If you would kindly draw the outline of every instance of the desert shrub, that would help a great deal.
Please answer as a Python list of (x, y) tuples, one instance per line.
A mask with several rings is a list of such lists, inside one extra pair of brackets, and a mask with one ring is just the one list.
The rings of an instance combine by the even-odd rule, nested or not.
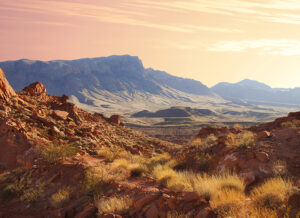
[(191, 145), (196, 147), (197, 149), (204, 150), (213, 146), (215, 143), (217, 139), (217, 138), (214, 134), (210, 134), (210, 135), (205, 138), (206, 139), (197, 138), (193, 139), (191, 143)]
[(282, 205), (289, 195), (294, 191), (294, 187), (291, 181), (282, 179), (283, 178), (280, 177), (276, 178), (272, 178), (263, 183), (262, 185), (256, 188), (251, 191), (251, 197), (254, 203), (257, 208), (265, 208), (274, 209)]
[(108, 147), (105, 146), (98, 150), (97, 151), (97, 155), (104, 158), (107, 161), (111, 162), (117, 158), (121, 155), (126, 157), (129, 156), (129, 153), (124, 151), (125, 150), (117, 146), (112, 145)]
[[(194, 188), (199, 194), (199, 195), (208, 200), (211, 200), (212, 205), (221, 205), (222, 203), (226, 204), (230, 202), (235, 202), (234, 198), (235, 199), (239, 200), (244, 198), (244, 192), (245, 186), (243, 180), (238, 177), (237, 175), (233, 174), (228, 174), (214, 175), (210, 176), (205, 174), (203, 175), (199, 175), (198, 174), (194, 182)], [(229, 192), (233, 195), (228, 197), (229, 200), (231, 196), (231, 201), (225, 201), (226, 197), (227, 197)]]
[(75, 156), (79, 149), (78, 147), (70, 144), (54, 145), (56, 144), (49, 144), (48, 146), (44, 148), (40, 148), (40, 152), (42, 157), (47, 161), (52, 164), (56, 163), (58, 161), (62, 158), (70, 157)]
[(112, 164), (112, 168), (115, 170), (126, 172), (129, 172), (130, 176), (134, 177), (138, 177), (143, 176), (149, 171), (146, 165), (144, 160), (138, 159), (139, 161), (134, 162), (134, 160), (138, 160), (134, 158), (132, 160), (128, 160), (123, 158), (119, 159), (116, 159)]
[(293, 120), (291, 121), (282, 122), (281, 124), (281, 127), (286, 128), (297, 128), (295, 127), (299, 126), (300, 122), (299, 124), (299, 120)]
[(154, 169), (152, 173), (159, 183), (164, 186), (169, 188), (171, 190), (176, 192), (187, 191), (192, 191), (192, 187), (187, 177), (184, 172), (177, 172), (171, 168), (165, 165), (157, 165)]
[(195, 156), (195, 160), (196, 164), (200, 166), (204, 165), (211, 159), (211, 155), (207, 153), (203, 152), (199, 152), (201, 153), (197, 153)]
[(140, 164), (136, 163), (138, 164), (133, 164), (129, 165), (128, 169), (130, 172), (130, 176), (135, 177), (146, 176), (144, 175), (148, 172), (148, 168), (144, 165)]
[(34, 184), (32, 181), (31, 176), (30, 174), (26, 175), (27, 174), (24, 174), (19, 177), (15, 178), (15, 181), (11, 183), (7, 184), (7, 185), (4, 190), (8, 193), (18, 196), (20, 200), (30, 203), (34, 203), (35, 202), (43, 195), (44, 189), (44, 184), (42, 183), (38, 183)]
[(68, 202), (70, 199), (71, 194), (71, 190), (70, 188), (67, 188), (63, 189), (58, 190), (58, 192), (54, 193), (51, 197), (51, 204), (55, 207), (57, 208)]
[(281, 160), (278, 160), (274, 162), (272, 168), (274, 175), (279, 176), (286, 176), (288, 174), (287, 165), (285, 161)]
[(173, 211), (169, 211), (167, 214), (167, 218), (188, 218), (191, 217), (182, 212)]
[(131, 197), (127, 196), (118, 196), (116, 197), (112, 197), (108, 199), (104, 200), (100, 200), (98, 204), (96, 205), (98, 209), (98, 212), (101, 216), (101, 214), (118, 213), (126, 211), (133, 205), (133, 201)]
[(234, 124), (233, 127), (235, 130), (242, 130), (243, 128), (244, 127), (240, 124)]
[(80, 184), (81, 190), (85, 193), (91, 194), (95, 196), (99, 196), (103, 195), (108, 188), (113, 184), (112, 178), (109, 177), (107, 173), (103, 170), (97, 171), (96, 169), (92, 168), (87, 168), (85, 172), (85, 176), (83, 180)]
[[(226, 174), (215, 176), (203, 175), (194, 173), (190, 171), (182, 171), (178, 172), (166, 165), (157, 165), (152, 172), (154, 178), (162, 185), (176, 192), (187, 191), (196, 191), (199, 195), (208, 200), (212, 200), (212, 203), (216, 202), (225, 201), (226, 196), (230, 193), (235, 194), (236, 194), (231, 196), (239, 201), (240, 199), (244, 199), (244, 192), (245, 186), (243, 180), (236, 175), (230, 174)], [(214, 204), (220, 204), (219, 202)]]
[(265, 208), (250, 208), (247, 212), (247, 217), (256, 218), (278, 218), (277, 211), (273, 209)]
[(236, 138), (235, 143), (233, 143), (234, 148), (235, 147), (250, 148), (255, 146), (255, 142), (254, 135), (252, 132), (248, 131), (244, 131), (240, 133), (239, 133)]

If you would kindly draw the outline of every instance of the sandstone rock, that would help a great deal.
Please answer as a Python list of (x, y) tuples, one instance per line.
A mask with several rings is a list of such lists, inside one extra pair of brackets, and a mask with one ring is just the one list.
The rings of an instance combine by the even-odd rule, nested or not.
[(247, 152), (246, 154), (247, 158), (251, 159), (255, 158), (255, 154), (252, 152)]
[(269, 159), (269, 155), (267, 153), (263, 152), (258, 152), (260, 153), (256, 153), (256, 158), (260, 161), (264, 163), (266, 163)]
[(6, 79), (5, 75), (1, 68), (0, 69), (0, 99), (2, 99), (6, 101), (10, 101), (9, 100), (11, 97), (16, 95), (16, 93), (15, 92)]
[(217, 217), (213, 211), (209, 208), (205, 208), (201, 210), (200, 210), (196, 216), (194, 217), (197, 218), (213, 218)]
[(108, 120), (108, 121), (117, 125), (119, 125), (123, 126), (124, 124), (120, 115), (112, 115)]
[(184, 193), (184, 197), (183, 195), (184, 201), (185, 201), (187, 202), (199, 200), (200, 198), (199, 194), (196, 192), (188, 192)]
[(150, 207), (146, 212), (145, 214), (146, 218), (158, 218), (159, 216), (159, 214), (158, 216), (159, 212), (155, 204), (153, 203)]
[(271, 133), (267, 131), (264, 131), (257, 133), (257, 136), (256, 134), (257, 139), (262, 139), (269, 138), (271, 135)]
[(54, 110), (52, 114), (52, 117), (56, 118), (54, 119), (66, 120), (69, 114), (68, 112), (59, 110)]
[(96, 217), (96, 215), (98, 210), (93, 204), (90, 204), (86, 205), (80, 213), (75, 216), (75, 218), (81, 218)]
[(166, 201), (166, 202), (168, 206), (171, 210), (176, 210), (177, 208), (176, 204), (176, 200), (173, 198), (171, 198)]
[(288, 115), (288, 117), (293, 117), (300, 118), (300, 112), (290, 112)]
[(46, 93), (46, 89), (41, 82), (36, 82), (34, 83), (33, 83), (23, 89), (23, 92), (25, 92), (32, 96), (38, 96), (45, 95)]
[(138, 209), (140, 209), (145, 205), (157, 199), (160, 195), (157, 193), (153, 194), (150, 194), (143, 197), (138, 200), (134, 203), (134, 207)]

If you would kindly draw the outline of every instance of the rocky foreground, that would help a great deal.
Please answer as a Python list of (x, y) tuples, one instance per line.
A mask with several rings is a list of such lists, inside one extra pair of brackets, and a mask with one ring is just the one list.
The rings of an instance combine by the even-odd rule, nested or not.
[(279, 118), (273, 122), (248, 128), (236, 126), (232, 129), (208, 127), (201, 129), (198, 135), (194, 137), (188, 145), (178, 145), (151, 138), (127, 128), (123, 124), (120, 116), (116, 115), (107, 118), (100, 114), (92, 114), (79, 109), (73, 104), (68, 102), (68, 97), (49, 96), (44, 86), (38, 82), (30, 85), (19, 92), (15, 92), (8, 83), (2, 70), (0, 72), (0, 217), (179, 217), (296, 217), (300, 215), (300, 113), (290, 113), (288, 117)]

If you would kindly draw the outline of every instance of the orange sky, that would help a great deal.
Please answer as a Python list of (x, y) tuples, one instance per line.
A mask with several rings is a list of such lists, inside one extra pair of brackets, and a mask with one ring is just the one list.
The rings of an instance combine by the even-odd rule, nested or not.
[(275, 87), (300, 87), (300, 0), (294, 0), (126, 0), (0, 0), (0, 61), (13, 60), (22, 58), (47, 60), (56, 59), (69, 59), (106, 56), (116, 54), (128, 54), (140, 56), (145, 66), (166, 71), (174, 75), (196, 79), (210, 86), (222, 81), (236, 82), (245, 78), (255, 79)]

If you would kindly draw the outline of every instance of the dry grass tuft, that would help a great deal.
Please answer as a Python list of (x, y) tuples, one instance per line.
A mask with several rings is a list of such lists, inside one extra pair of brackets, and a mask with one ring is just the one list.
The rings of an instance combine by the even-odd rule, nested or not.
[(255, 138), (253, 133), (249, 131), (244, 131), (240, 133), (236, 136), (235, 144), (234, 142), (232, 145), (232, 146), (237, 147), (246, 148), (250, 148), (255, 146)]
[(294, 187), (291, 181), (282, 179), (283, 178), (279, 177), (277, 178), (273, 178), (268, 180), (260, 186), (252, 190), (251, 195), (252, 200), (253, 200), (256, 207), (259, 208), (264, 208), (275, 209), (281, 206), (290, 194), (294, 191)]
[(53, 144), (49, 144), (48, 146), (44, 148), (40, 148), (40, 152), (42, 157), (47, 161), (52, 164), (56, 163), (58, 161), (62, 158), (70, 157), (75, 156), (79, 149), (76, 146), (68, 144), (57, 145)]
[(133, 204), (133, 199), (128, 196), (119, 196), (117, 197), (113, 197), (106, 200), (103, 200), (101, 201), (97, 204), (98, 212), (101, 216), (101, 214), (118, 213), (123, 212), (129, 209)]
[(103, 170), (102, 169), (99, 171), (93, 168), (88, 168), (85, 172), (85, 176), (84, 180), (80, 183), (81, 189), (83, 192), (91, 194), (94, 196), (99, 196), (103, 195), (106, 190), (113, 184), (112, 178), (109, 177), (107, 173)]
[(272, 168), (274, 175), (279, 176), (286, 176), (288, 174), (287, 165), (285, 161), (281, 160), (278, 160), (274, 162), (273, 165), (273, 170)]
[(200, 150), (204, 150), (213, 146), (215, 143), (217, 139), (217, 137), (213, 134), (212, 134), (208, 136), (204, 139), (199, 138), (195, 138), (193, 141), (192, 139), (191, 146), (195, 146), (196, 148)]
[(62, 205), (66, 203), (70, 200), (71, 190), (70, 188), (64, 188), (66, 189), (61, 189), (57, 192), (51, 196), (51, 204), (55, 207), (57, 208), (62, 206)]

